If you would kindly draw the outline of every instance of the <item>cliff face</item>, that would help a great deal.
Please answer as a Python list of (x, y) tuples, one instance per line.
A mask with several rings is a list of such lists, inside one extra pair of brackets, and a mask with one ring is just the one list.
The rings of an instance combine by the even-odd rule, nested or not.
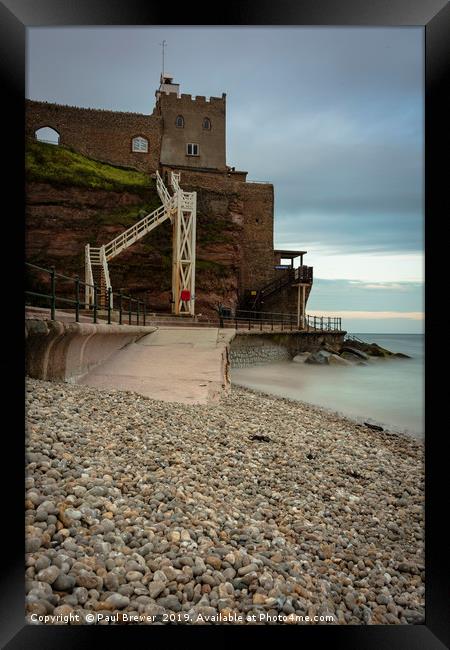
[[(98, 246), (108, 242), (142, 217), (161, 204), (152, 179), (142, 174), (101, 164), (58, 147), (33, 143), (27, 155), (26, 218), (26, 261), (48, 268), (53, 264), (57, 271), (69, 276), (78, 274), (84, 280), (84, 248), (87, 243)], [(241, 236), (243, 220), (242, 204), (234, 192), (201, 190), (197, 194), (197, 228), (196, 313), (212, 313), (218, 302), (231, 306), (237, 302), (238, 271), (241, 254)], [(170, 311), (172, 243), (171, 224), (166, 222), (109, 262), (113, 290), (122, 288), (136, 297), (145, 298), (151, 310)], [(45, 274), (29, 273), (30, 281), (35, 290), (43, 289)], [(58, 280), (58, 291), (71, 297), (72, 285)], [(57, 161), (62, 153), (64, 160)]]

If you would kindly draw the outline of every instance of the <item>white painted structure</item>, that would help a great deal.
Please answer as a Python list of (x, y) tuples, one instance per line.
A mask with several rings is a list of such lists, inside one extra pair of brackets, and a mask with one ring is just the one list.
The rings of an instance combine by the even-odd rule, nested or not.
[(196, 231), (196, 192), (184, 192), (180, 186), (180, 174), (172, 172), (170, 183), (174, 193), (170, 194), (158, 172), (156, 172), (156, 186), (162, 205), (129, 228), (107, 244), (100, 247), (93, 247), (88, 243), (85, 248), (85, 304), (87, 309), (94, 304), (94, 280), (98, 280), (98, 289), (101, 296), (110, 296), (110, 307), (113, 308), (113, 295), (107, 262), (170, 218), (173, 234), (172, 271), (172, 312), (176, 315), (184, 314), (195, 315), (195, 253)]

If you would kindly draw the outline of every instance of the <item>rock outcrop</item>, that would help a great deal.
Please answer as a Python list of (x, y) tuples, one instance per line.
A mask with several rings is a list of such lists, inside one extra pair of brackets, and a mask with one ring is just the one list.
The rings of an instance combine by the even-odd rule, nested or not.
[(367, 343), (354, 339), (346, 339), (342, 345), (336, 347), (332, 347), (327, 344), (323, 344), (320, 348), (309, 353), (297, 355), (293, 360), (298, 363), (304, 363), (320, 365), (339, 365), (343, 366), (358, 365), (368, 365), (371, 359), (378, 358), (411, 358), (407, 355), (399, 352), (395, 353), (383, 348), (375, 343)]

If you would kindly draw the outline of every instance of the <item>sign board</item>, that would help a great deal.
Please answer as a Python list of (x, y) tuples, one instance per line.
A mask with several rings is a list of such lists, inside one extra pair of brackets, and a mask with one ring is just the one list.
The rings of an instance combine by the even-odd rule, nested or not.
[(256, 296), (257, 295), (257, 291), (253, 290), (249, 293), (253, 296)]
[(275, 270), (279, 270), (288, 269), (292, 267), (289, 265), (277, 265), (273, 268), (277, 269)]

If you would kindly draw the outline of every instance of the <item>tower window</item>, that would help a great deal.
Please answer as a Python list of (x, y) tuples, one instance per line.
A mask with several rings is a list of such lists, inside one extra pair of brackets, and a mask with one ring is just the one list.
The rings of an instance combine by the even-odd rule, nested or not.
[(182, 115), (178, 115), (175, 122), (176, 126), (176, 127), (180, 128), (184, 128), (184, 119)]
[(208, 130), (212, 129), (211, 128), (211, 122), (209, 118), (207, 117), (206, 116), (203, 120), (203, 129)]
[(187, 151), (187, 155), (194, 156), (198, 156), (199, 154), (199, 145), (197, 144), (192, 143), (188, 143), (186, 147)]
[(147, 153), (148, 151), (148, 141), (147, 139), (140, 136), (138, 136), (132, 139), (132, 151), (135, 152), (142, 152)]

